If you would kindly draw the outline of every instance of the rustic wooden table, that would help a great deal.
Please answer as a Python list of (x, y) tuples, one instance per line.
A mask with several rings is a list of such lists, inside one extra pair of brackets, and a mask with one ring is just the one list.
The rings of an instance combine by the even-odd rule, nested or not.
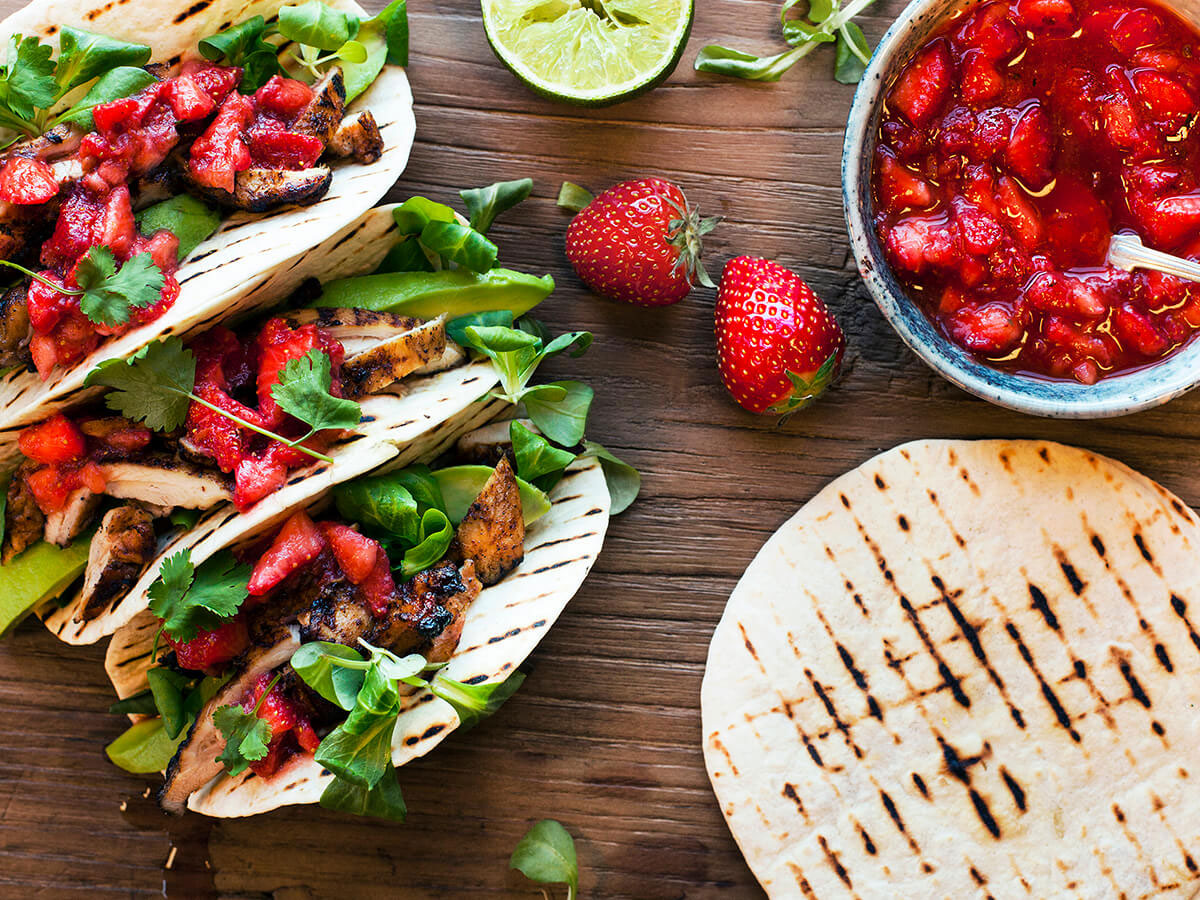
[[(539, 817), (559, 818), (578, 839), (584, 896), (600, 898), (761, 897), (724, 824), (707, 781), (701, 751), (699, 692), (709, 638), (738, 576), (770, 533), (827, 481), (885, 448), (918, 437), (1039, 436), (1087, 446), (1138, 467), (1196, 505), (1200, 491), (1194, 463), (1200, 440), (1200, 393), (1135, 417), (1096, 423), (1042, 421), (1002, 411), (965, 395), (926, 369), (900, 342), (866, 296), (849, 257), (838, 185), (842, 132), (853, 89), (833, 82), (831, 51), (820, 51), (775, 86), (728, 82), (691, 71), (695, 50), (711, 41), (765, 49), (774, 46), (778, 5), (767, 0), (700, 0), (690, 48), (671, 82), (643, 98), (608, 110), (582, 111), (537, 99), (516, 83), (491, 55), (473, 0), (413, 2), (411, 79), (417, 102), (418, 137), (409, 168), (389, 200), (417, 193), (452, 202), (458, 188), (528, 175), (536, 179), (534, 198), (498, 224), (494, 232), (508, 266), (555, 275), (560, 287), (541, 313), (556, 329), (587, 328), (597, 336), (590, 353), (570, 368), (598, 389), (591, 434), (639, 466), (645, 479), (639, 504), (613, 523), (606, 549), (587, 584), (535, 654), (526, 686), (493, 719), (400, 771), (411, 813), (407, 825), (380, 824), (310, 808), (292, 808), (249, 820), (165, 820), (142, 795), (149, 783), (110, 766), (100, 749), (124, 727), (105, 711), (112, 699), (98, 648), (66, 648), (32, 622), (0, 647), (0, 897), (218, 896), (243, 898), (537, 896), (537, 890), (507, 868), (508, 855), (524, 830)], [(771, 257), (799, 271), (831, 305), (849, 335), (850, 374), (827, 400), (782, 425), (744, 413), (728, 399), (715, 372), (710, 293), (702, 290), (675, 308), (653, 311), (602, 303), (580, 288), (562, 253), (566, 217), (552, 201), (563, 178), (597, 188), (648, 173), (684, 184), (692, 201), (726, 219), (708, 244), (711, 271), (739, 252)], [(873, 42), (901, 7), (899, 0), (881, 0), (863, 23)]]

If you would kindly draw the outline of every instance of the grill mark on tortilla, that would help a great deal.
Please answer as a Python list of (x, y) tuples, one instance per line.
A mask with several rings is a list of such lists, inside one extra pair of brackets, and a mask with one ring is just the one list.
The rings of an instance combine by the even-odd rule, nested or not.
[(176, 16), (173, 21), (176, 25), (181, 24), (189, 18), (201, 12), (211, 4), (212, 0), (199, 0), (190, 7)]
[[(851, 676), (855, 684), (866, 697), (868, 714), (883, 723), (883, 712), (878, 702), (871, 692), (865, 674), (856, 666), (853, 658), (848, 649), (838, 640), (834, 631), (823, 611), (818, 604), (814, 603), (812, 608), (827, 634), (835, 646), (843, 665)], [(893, 733), (893, 740), (897, 743), (901, 742), (899, 737)]]
[(1110, 650), (1111, 655), (1116, 659), (1119, 671), (1131, 690), (1131, 697), (1147, 709), (1152, 708), (1152, 702), (1134, 673), (1128, 657), (1120, 653), (1115, 647)]
[(967, 641), (975, 657), (988, 673), (990, 679), (996, 687), (1007, 706), (1014, 723), (1023, 731), (1026, 727), (1023, 714), (1010, 697), (1006, 685), (988, 657), (979, 638), (977, 630), (966, 618), (939, 575), (933, 574), (930, 581), (940, 593), (942, 601), (950, 613), (962, 635)]
[(1023, 813), (1027, 811), (1027, 800), (1025, 791), (1006, 768), (1001, 765), (1000, 770), (1001, 776), (1013, 797), (1013, 799), (1019, 811)]
[(855, 822), (858, 831), (863, 841), (864, 847), (867, 853), (873, 856), (877, 854), (877, 849), (872, 839), (861, 823)]
[(821, 701), (828, 715), (837, 729), (841, 733), (846, 744), (852, 751), (857, 759), (862, 760), (864, 755), (862, 749), (852, 738), (849, 727), (841, 717), (836, 708), (824, 685), (816, 679), (811, 670), (806, 668), (804, 672), (814, 690)]
[(824, 853), (827, 860), (839, 878), (847, 887), (853, 890), (853, 885), (848, 873), (839, 860), (836, 853), (830, 848), (825, 836), (818, 834), (818, 841)]
[[(739, 771), (728, 749), (720, 738), (720, 731), (712, 733), (709, 738), (709, 745), (720, 751), (725, 758), (731, 774), (735, 777), (739, 776)], [(714, 776), (718, 777), (723, 773), (717, 772), (713, 772)]]
[(807, 824), (811, 825), (811, 819), (801, 799), (796, 792), (795, 786), (789, 782), (785, 782), (782, 792), (782, 796), (792, 800), (797, 810)]
[(918, 773), (914, 772), (910, 775), (913, 782), (925, 799), (929, 799), (929, 791), (923, 778)]
[(1054, 550), (1055, 557), (1059, 564), (1061, 570), (1075, 596), (1081, 596), (1085, 590), (1086, 584), (1079, 576), (1074, 566), (1061, 548), (1055, 545)]
[(1188, 631), (1190, 639), (1199, 653), (1200, 651), (1200, 636), (1195, 629), (1186, 614), (1187, 604), (1178, 594), (1172, 593), (1170, 597), (1170, 603), (1173, 610), (1185, 625)]
[(738, 628), (742, 635), (744, 644), (747, 650), (754, 659), (758, 661), (758, 655), (747, 633), (744, 625), (742, 622), (738, 622)]
[(1143, 848), (1134, 831), (1129, 828), (1126, 815), (1117, 803), (1113, 803), (1111, 809), (1115, 819), (1120, 825), (1124, 836), (1136, 851), (1138, 860), (1140, 864), (1140, 868), (1148, 874), (1153, 885), (1158, 891), (1163, 890), (1163, 886), (1160, 882), (1152, 861), (1148, 860)]
[(1153, 564), (1154, 560), (1153, 554), (1150, 552), (1140, 531), (1135, 531), (1133, 535), (1133, 539), (1143, 559), (1148, 563)]
[(927, 651), (934, 660), (943, 683), (951, 692), (956, 702), (964, 708), (970, 708), (971, 700), (964, 692), (959, 678), (953, 673), (927, 632), (916, 611), (909, 600), (897, 590), (900, 604), (906, 613), (910, 622), (918, 634), (925, 646)]
[(1015, 643), (1022, 658), (1033, 673), (1039, 682), (1043, 696), (1051, 708), (1059, 725), (1064, 728), (1075, 743), (1081, 743), (1081, 737), (1079, 733), (1073, 726), (1069, 716), (1056, 695), (1044, 677), (1023, 640), (1018, 629), (1012, 622), (1007, 622), (1006, 629), (1011, 638)]
[(1031, 582), (1028, 582), (1028, 589), (1032, 599), (1032, 608), (1041, 613), (1048, 626), (1055, 631), (1061, 631), (1061, 627), (1055, 614), (1050, 608), (1046, 595), (1040, 588)]
[(801, 869), (792, 862), (788, 862), (788, 866), (792, 873), (795, 880), (805, 897), (816, 900), (816, 896)]

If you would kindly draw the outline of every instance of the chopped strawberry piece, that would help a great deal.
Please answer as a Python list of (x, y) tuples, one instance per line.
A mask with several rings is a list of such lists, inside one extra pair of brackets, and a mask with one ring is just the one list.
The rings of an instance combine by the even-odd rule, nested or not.
[(50, 466), (35, 470), (26, 476), (26, 484), (30, 490), (38, 506), (44, 514), (49, 515), (64, 508), (71, 493), (79, 487), (77, 473), (60, 470), (56, 467)]
[(301, 509), (294, 513), (286, 522), (268, 549), (259, 559), (249, 580), (248, 593), (252, 596), (261, 596), (274, 588), (291, 574), (314, 559), (325, 548), (325, 541), (310, 517)]
[(1003, 61), (1013, 54), (1021, 44), (1021, 35), (1009, 19), (1010, 10), (1006, 3), (993, 2), (983, 5), (971, 15), (955, 35), (955, 43), (968, 51), (973, 49), (979, 52), (983, 58), (993, 63)]
[(995, 63), (989, 59), (979, 50), (971, 50), (965, 54), (962, 61), (961, 90), (963, 100), (971, 106), (979, 107), (1000, 95), (1005, 88), (1005, 81)]
[(192, 145), (189, 156), (189, 170), (193, 178), (201, 185), (230, 192), (234, 190), (236, 174), (250, 167), (252, 159), (244, 138), (244, 131), (254, 116), (254, 104), (248, 97), (235, 93), (226, 98), (209, 127)]
[(1163, 36), (1162, 22), (1157, 15), (1145, 7), (1139, 7), (1121, 14), (1116, 20), (1108, 37), (1114, 47), (1127, 56), (1132, 56), (1137, 50), (1152, 46), (1162, 40)]
[(254, 167), (260, 168), (296, 171), (313, 167), (324, 151), (324, 144), (318, 137), (284, 131), (256, 129), (250, 131), (247, 136)]
[(312, 89), (306, 84), (295, 79), (283, 77), (277, 74), (271, 77), (254, 95), (259, 106), (285, 120), (291, 121), (311, 103), (314, 95)]
[(119, 129), (130, 130), (140, 126), (163, 90), (164, 84), (160, 82), (154, 84), (131, 96), (96, 105), (92, 109), (94, 123), (97, 131), (105, 134)]
[(960, 198), (956, 198), (953, 204), (954, 218), (957, 225), (965, 248), (969, 253), (980, 256), (988, 254), (1000, 248), (1003, 243), (1005, 232), (999, 221), (991, 215)]
[(140, 236), (134, 240), (133, 255), (144, 252), (149, 252), (155, 264), (166, 273), (173, 273), (178, 267), (178, 261), (179, 238), (171, 232), (164, 229), (156, 232), (152, 235), (144, 238)]
[(1044, 233), (1041, 218), (1036, 208), (1012, 178), (1005, 176), (997, 180), (997, 200), (1010, 229), (1021, 244), (1027, 249), (1037, 246), (1041, 241)]
[(1185, 117), (1197, 113), (1197, 103), (1190, 91), (1174, 78), (1153, 70), (1141, 70), (1133, 73), (1133, 83), (1139, 95), (1154, 115), (1162, 117)]
[(131, 321), (137, 325), (143, 325), (156, 320), (173, 306), (180, 293), (180, 285), (175, 276), (169, 272), (163, 272), (164, 285), (158, 302), (151, 306), (136, 308), (131, 311)]
[(111, 191), (104, 205), (101, 216), (93, 228), (91, 244), (108, 247), (119, 260), (128, 258), (134, 240), (137, 236), (136, 226), (131, 205), (129, 188), (123, 185)]
[[(234, 421), (198, 403), (192, 403), (189, 407), (186, 425), (190, 442), (197, 448), (213, 457), (222, 471), (233, 472), (245, 452), (243, 429)], [(198, 379), (194, 391), (201, 399), (260, 427), (267, 427), (260, 414), (240, 403), (210, 380), (202, 382)]]
[(81, 484), (94, 494), (102, 494), (107, 486), (107, 478), (100, 466), (89, 460), (79, 469), (78, 476)]
[(250, 770), (260, 777), (269, 777), (275, 773), (286, 759), (290, 737), (303, 751), (314, 752), (320, 742), (306, 710), (288, 695), (280, 683), (274, 681), (273, 673), (267, 672), (260, 676), (241, 701), (242, 708), (248, 712), (257, 708), (257, 716), (268, 724), (270, 732), (267, 755), (262, 759), (250, 762)]
[(175, 118), (181, 122), (196, 121), (207, 117), (216, 107), (216, 103), (210, 93), (202, 87), (192, 75), (180, 75), (170, 82), (164, 90), (165, 97)]
[(945, 216), (911, 216), (897, 222), (888, 233), (886, 239), (886, 248), (894, 263), (903, 269), (915, 274), (924, 271), (928, 265), (937, 268), (953, 265), (958, 262), (953, 232)]
[(1016, 21), (1025, 28), (1034, 29), (1065, 29), (1074, 27), (1075, 9), (1070, 0), (1016, 0), (1013, 10)]
[(199, 629), (196, 637), (189, 641), (177, 641), (167, 632), (163, 632), (163, 638), (175, 651), (178, 665), (183, 669), (217, 675), (235, 658), (250, 645), (247, 626), (241, 617), (235, 617), (211, 631)]
[(1005, 150), (1005, 164), (1009, 171), (1035, 190), (1042, 188), (1051, 180), (1051, 164), (1054, 152), (1054, 141), (1049, 120), (1039, 104), (1035, 102), (1026, 107), (1013, 127), (1010, 139)]
[(265, 497), (284, 487), (288, 473), (287, 467), (273, 459), (265, 457), (244, 457), (237, 463), (234, 473), (235, 480), (234, 503), (239, 510), (244, 511)]
[(893, 87), (889, 97), (889, 105), (893, 106), (914, 125), (922, 126), (941, 109), (950, 91), (953, 74), (953, 64), (944, 42), (937, 42), (924, 50), (908, 65)]
[(374, 617), (381, 618), (385, 615), (390, 605), (396, 600), (397, 594), (390, 563), (381, 547), (376, 556), (374, 566), (371, 572), (360, 586)]
[(323, 522), (318, 525), (328, 543), (339, 566), (352, 584), (358, 585), (363, 583), (374, 571), (377, 554), (383, 550), (378, 543), (346, 525), (330, 522)]
[(0, 169), (0, 200), (20, 205), (33, 205), (45, 203), (58, 194), (59, 186), (51, 166), (40, 160), (21, 157), (10, 157)]
[(945, 319), (946, 325), (954, 339), (963, 346), (974, 352), (989, 356), (1002, 355), (1011, 350), (1021, 338), (1022, 328), (1007, 305), (999, 303), (991, 303), (973, 307), (963, 307)]
[(18, 446), (22, 454), (28, 458), (45, 465), (61, 464), (80, 460), (85, 456), (87, 449), (86, 438), (77, 426), (60, 412), (39, 425), (30, 426), (21, 432), (18, 441)]
[(30, 352), (33, 363), (40, 378), (44, 381), (48, 379), (51, 373), (58, 363), (56, 346), (53, 338), (42, 334), (33, 334), (30, 340)]
[(1115, 331), (1122, 344), (1135, 350), (1144, 357), (1151, 358), (1159, 356), (1167, 349), (1168, 341), (1147, 314), (1126, 303), (1115, 310), (1113, 321)]
[[(27, 303), (31, 325), (36, 332), (44, 335), (49, 333), (65, 315), (69, 314), (77, 302), (72, 295), (51, 288), (40, 280), (31, 279), (27, 293)], [(39, 273), (46, 280), (66, 286), (62, 279), (50, 270)]]
[(933, 196), (929, 186), (924, 180), (903, 165), (889, 152), (881, 150), (877, 158), (880, 195), (890, 211), (902, 211), (906, 209), (920, 209), (930, 206), (933, 202)]
[(52, 237), (42, 246), (41, 257), (42, 265), (51, 268), (71, 266), (97, 242), (92, 235), (98, 228), (98, 222), (104, 218), (105, 208), (104, 201), (89, 189), (77, 188), (70, 190), (62, 204)]
[(127, 422), (119, 428), (104, 431), (100, 437), (95, 437), (93, 432), (93, 440), (97, 441), (104, 447), (110, 448), (122, 456), (127, 456), (145, 448), (150, 443), (152, 434), (148, 427), (131, 421)]
[(187, 60), (181, 67), (181, 76), (190, 78), (199, 88), (207, 93), (214, 102), (219, 103), (228, 95), (241, 80), (243, 72), (242, 67), (217, 66), (203, 60)]
[(1143, 209), (1141, 217), (1143, 224), (1152, 236), (1155, 242), (1165, 247), (1171, 247), (1200, 231), (1200, 192), (1191, 194), (1167, 196), (1153, 202)]

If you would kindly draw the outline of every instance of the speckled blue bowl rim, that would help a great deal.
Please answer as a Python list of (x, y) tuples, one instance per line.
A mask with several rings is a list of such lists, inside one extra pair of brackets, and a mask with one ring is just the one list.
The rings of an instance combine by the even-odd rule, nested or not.
[(1093, 385), (1024, 377), (988, 367), (944, 337), (905, 293), (892, 274), (874, 230), (870, 172), (882, 106), (883, 89), (935, 25), (957, 8), (970, 8), (983, 0), (913, 0), (882, 38), (855, 93), (846, 128), (842, 159), (843, 206), (850, 241), (860, 274), (880, 310), (905, 343), (929, 366), (958, 387), (1000, 406), (1037, 416), (1084, 419), (1125, 415), (1160, 405), (1194, 388), (1200, 381), (1200, 341), (1195, 341), (1166, 360), (1128, 374), (1105, 378)]

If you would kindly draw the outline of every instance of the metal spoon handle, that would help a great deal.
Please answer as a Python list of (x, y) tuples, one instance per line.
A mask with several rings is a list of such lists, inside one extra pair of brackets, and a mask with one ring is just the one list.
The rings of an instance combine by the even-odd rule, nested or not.
[(1192, 281), (1200, 282), (1200, 263), (1174, 256), (1160, 251), (1145, 247), (1138, 236), (1127, 234), (1116, 234), (1111, 237), (1108, 251), (1107, 260), (1110, 265), (1128, 271), (1138, 268), (1155, 270)]

